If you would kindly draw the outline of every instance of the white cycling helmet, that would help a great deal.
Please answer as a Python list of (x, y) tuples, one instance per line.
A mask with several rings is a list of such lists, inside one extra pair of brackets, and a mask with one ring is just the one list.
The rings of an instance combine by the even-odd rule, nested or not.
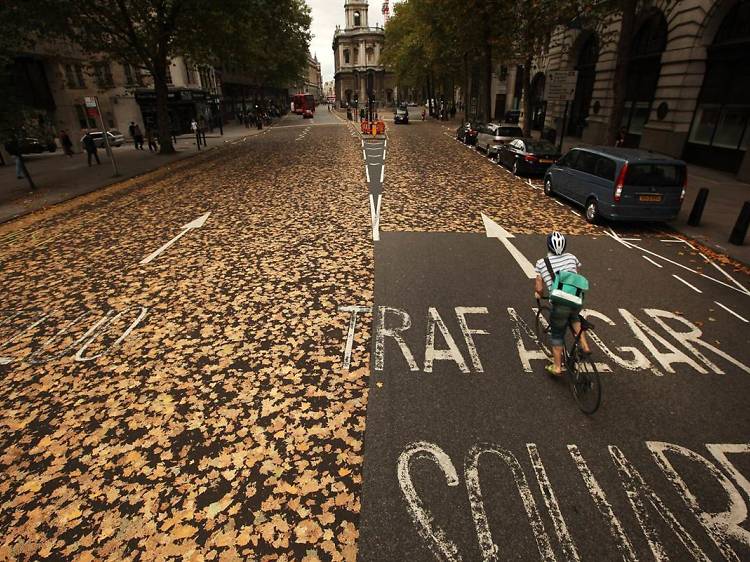
[(549, 251), (556, 255), (560, 255), (565, 251), (566, 245), (566, 240), (563, 234), (555, 231), (548, 235), (547, 240), (547, 244)]

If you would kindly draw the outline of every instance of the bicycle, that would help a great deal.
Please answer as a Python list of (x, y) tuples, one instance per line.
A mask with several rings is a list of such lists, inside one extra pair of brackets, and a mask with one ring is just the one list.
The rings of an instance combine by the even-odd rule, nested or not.
[[(568, 350), (563, 344), (563, 352), (562, 363), (565, 367), (569, 384), (573, 395), (580, 410), (587, 415), (593, 414), (599, 407), (601, 400), (601, 383), (596, 364), (589, 354), (585, 354), (581, 348), (580, 341), (582, 334), (594, 328), (594, 326), (579, 314), (580, 324), (580, 331), (576, 333), (570, 320), (568, 320), (567, 328), (573, 336), (573, 340)], [(537, 309), (535, 324), (535, 334), (547, 358), (552, 356), (552, 347), (550, 343), (551, 328), (550, 323), (551, 307), (542, 303), (537, 299)], [(545, 300), (549, 300), (549, 297), (541, 297)]]

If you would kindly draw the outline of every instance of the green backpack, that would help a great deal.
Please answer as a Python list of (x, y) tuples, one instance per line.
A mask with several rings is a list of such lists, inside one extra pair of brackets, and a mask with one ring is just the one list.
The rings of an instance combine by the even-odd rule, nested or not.
[(567, 271), (562, 271), (555, 274), (548, 258), (544, 258), (547, 269), (552, 279), (552, 286), (550, 292), (550, 300), (553, 304), (578, 308), (582, 308), (585, 293), (589, 288), (589, 282), (585, 277), (576, 273)]

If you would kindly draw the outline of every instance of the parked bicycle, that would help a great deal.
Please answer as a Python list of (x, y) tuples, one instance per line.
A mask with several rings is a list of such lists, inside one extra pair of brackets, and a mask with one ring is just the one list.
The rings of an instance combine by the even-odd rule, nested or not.
[[(572, 342), (569, 347), (563, 346), (563, 363), (571, 390), (580, 410), (584, 413), (589, 415), (594, 413), (599, 407), (601, 400), (601, 383), (596, 364), (591, 355), (583, 352), (580, 345), (581, 335), (585, 332), (591, 330), (595, 327), (583, 317), (579, 315), (580, 323), (580, 330), (576, 333), (571, 321), (568, 321), (567, 331), (572, 335)], [(550, 327), (550, 320), (551, 308), (537, 299), (537, 311), (535, 325), (535, 332), (545, 354), (551, 358)], [(542, 300), (548, 300), (547, 296)]]

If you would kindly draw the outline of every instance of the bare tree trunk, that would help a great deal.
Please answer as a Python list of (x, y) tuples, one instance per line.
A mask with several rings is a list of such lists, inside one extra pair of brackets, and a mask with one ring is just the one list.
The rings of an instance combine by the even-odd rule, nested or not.
[(613, 105), (606, 133), (605, 144), (614, 145), (621, 125), (624, 109), (629, 58), (634, 31), (638, 0), (621, 0), (622, 14), (621, 28), (617, 46), (617, 53), (616, 64), (613, 82)]
[(166, 72), (167, 58), (165, 54), (160, 60), (155, 61), (153, 78), (156, 97), (156, 102), (157, 120), (160, 149), (160, 154), (173, 154), (175, 151), (172, 141), (168, 108), (168, 86), (166, 78)]
[(485, 84), (486, 106), (485, 104), (486, 112), (486, 121), (488, 122), (492, 120), (492, 101), (491, 97), (492, 91), (492, 47), (488, 40), (485, 47), (485, 57), (486, 71)]
[(524, 111), (523, 132), (525, 137), (531, 136), (532, 120), (532, 107), (531, 84), (531, 70), (532, 60), (529, 56), (524, 62), (524, 66), (522, 80), (524, 104), (523, 102)]
[(464, 122), (469, 122), (469, 108), (470, 104), (469, 87), (469, 74), (468, 57), (468, 53), (464, 53), (464, 90), (462, 93), (463, 100)]

